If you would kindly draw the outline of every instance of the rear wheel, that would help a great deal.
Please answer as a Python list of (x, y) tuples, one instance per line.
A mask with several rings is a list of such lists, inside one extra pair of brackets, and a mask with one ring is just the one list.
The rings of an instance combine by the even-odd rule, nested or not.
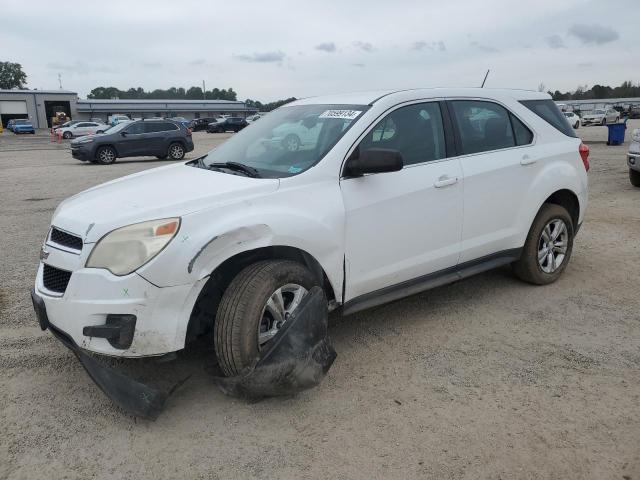
[(109, 146), (105, 146), (99, 148), (96, 153), (96, 159), (98, 163), (103, 164), (111, 164), (115, 162), (117, 156), (114, 148)]
[(564, 207), (553, 204), (544, 204), (533, 222), (526, 240), (520, 259), (512, 264), (515, 274), (521, 279), (527, 282), (539, 285), (549, 284), (557, 280), (568, 264), (572, 250), (574, 234), (574, 228), (572, 218)]
[(168, 156), (173, 160), (181, 160), (185, 155), (185, 151), (183, 146), (179, 143), (173, 143), (169, 146), (168, 151)]
[(242, 270), (233, 280), (223, 295), (216, 315), (214, 344), (219, 364), (226, 376), (235, 376), (257, 359), (260, 351), (268, 347), (269, 343), (295, 310), (304, 296), (317, 282), (311, 272), (301, 264), (290, 260), (268, 260), (255, 263)]
[(574, 129), (578, 129), (580, 125), (580, 123), (578, 120), (574, 125)]
[(629, 169), (629, 176), (630, 182), (633, 186), (638, 187), (640, 187), (640, 172), (635, 170)]

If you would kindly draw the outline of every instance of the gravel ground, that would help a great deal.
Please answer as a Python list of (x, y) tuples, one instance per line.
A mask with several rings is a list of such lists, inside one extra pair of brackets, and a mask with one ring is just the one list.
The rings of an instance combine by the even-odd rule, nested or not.
[[(177, 377), (191, 371), (194, 375), (170, 399), (166, 410), (155, 423), (133, 419), (112, 405), (87, 376), (73, 355), (49, 334), (38, 329), (28, 294), (33, 282), (39, 248), (56, 205), (67, 196), (116, 177), (161, 165), (166, 161), (130, 159), (108, 166), (84, 164), (71, 159), (67, 145), (50, 144), (46, 133), (18, 138), (7, 132), (0, 136), (0, 249), (2, 253), (0, 301), (0, 478), (18, 479), (298, 478), (640, 479), (640, 254), (640, 191), (629, 184), (625, 162), (626, 146), (606, 147), (606, 128), (590, 127), (577, 131), (591, 146), (590, 204), (585, 223), (577, 238), (571, 262), (562, 278), (553, 286), (535, 287), (516, 281), (507, 267), (345, 318), (331, 317), (330, 334), (339, 356), (325, 381), (317, 388), (289, 399), (273, 399), (251, 404), (223, 396), (211, 383), (202, 354), (190, 352), (167, 364), (147, 359), (135, 367)], [(194, 158), (229, 136), (196, 133)], [(630, 127), (640, 127), (640, 121), (630, 121)]]

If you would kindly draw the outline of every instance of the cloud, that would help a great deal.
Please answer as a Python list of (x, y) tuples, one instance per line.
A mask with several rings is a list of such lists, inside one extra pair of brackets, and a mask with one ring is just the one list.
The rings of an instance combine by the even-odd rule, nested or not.
[(431, 50), (446, 51), (446, 47), (444, 42), (442, 41), (427, 42), (423, 41), (417, 41), (412, 44), (411, 49), (417, 51), (422, 51), (426, 49)]
[(155, 69), (162, 68), (162, 66), (163, 66), (161, 62), (143, 62), (142, 65), (145, 68), (150, 68)]
[(586, 68), (591, 67), (595, 64), (592, 62), (583, 62), (576, 64), (581, 68)]
[(332, 53), (336, 51), (336, 46), (334, 42), (326, 42), (320, 44), (315, 47), (315, 49), (323, 51), (330, 53)]
[(106, 66), (93, 66), (83, 61), (79, 61), (72, 63), (67, 63), (54, 61), (46, 64), (46, 68), (66, 73), (83, 75), (95, 73), (101, 73), (106, 74), (115, 73), (119, 73), (119, 70), (115, 68)]
[(361, 68), (365, 67), (365, 64), (363, 63), (353, 63), (352, 65), (356, 67), (360, 67)]
[(559, 35), (555, 34), (546, 38), (546, 41), (550, 48), (555, 49), (559, 49), (566, 48), (566, 47), (563, 40)]
[(354, 44), (353, 45), (358, 48), (365, 52), (370, 53), (374, 51), (375, 49), (372, 44), (368, 42), (356, 41), (352, 43)]
[(279, 63), (283, 61), (286, 56), (284, 52), (280, 51), (273, 51), (269, 52), (255, 52), (252, 54), (233, 55), (236, 59), (247, 62), (262, 63)]
[(619, 35), (617, 31), (610, 27), (607, 27), (595, 24), (591, 25), (575, 24), (569, 28), (568, 33), (576, 37), (584, 44), (594, 44), (599, 45), (614, 41), (618, 39)]
[(500, 51), (496, 48), (491, 46), (480, 44), (480, 43), (476, 41), (472, 41), (471, 43), (470, 41), (470, 46), (472, 46), (486, 53), (495, 53)]
[(196, 59), (189, 62), (188, 61), (188, 65), (193, 66), (197, 66), (204, 65), (205, 63), (205, 59), (199, 58), (201, 59)]

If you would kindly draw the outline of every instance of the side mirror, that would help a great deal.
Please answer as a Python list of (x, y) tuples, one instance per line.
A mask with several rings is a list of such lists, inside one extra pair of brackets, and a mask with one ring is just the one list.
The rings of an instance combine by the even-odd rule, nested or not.
[(127, 132), (126, 131), (122, 131), (121, 134), (122, 137), (126, 137), (127, 136)]
[(402, 156), (399, 151), (392, 149), (372, 148), (359, 152), (357, 148), (346, 163), (344, 170), (344, 175), (348, 177), (357, 177), (371, 173), (380, 173), (400, 171), (403, 167), (403, 161)]

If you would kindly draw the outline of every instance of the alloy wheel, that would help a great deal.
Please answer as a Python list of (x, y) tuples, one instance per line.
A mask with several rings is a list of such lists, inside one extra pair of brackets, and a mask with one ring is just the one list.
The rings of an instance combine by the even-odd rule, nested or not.
[(170, 156), (174, 159), (180, 159), (184, 156), (184, 152), (183, 148), (179, 145), (173, 145), (170, 149)]
[(269, 298), (263, 310), (260, 321), (258, 325), (258, 347), (259, 349), (274, 337), (282, 327), (300, 303), (302, 299), (307, 293), (307, 289), (300, 285), (296, 284), (287, 284), (277, 289)]
[(568, 230), (564, 221), (560, 219), (552, 219), (543, 229), (538, 244), (538, 264), (543, 272), (550, 274), (556, 271), (562, 264), (566, 256), (568, 245)]
[(102, 163), (112, 163), (115, 159), (115, 155), (112, 149), (108, 148), (103, 148), (99, 153), (99, 158)]

